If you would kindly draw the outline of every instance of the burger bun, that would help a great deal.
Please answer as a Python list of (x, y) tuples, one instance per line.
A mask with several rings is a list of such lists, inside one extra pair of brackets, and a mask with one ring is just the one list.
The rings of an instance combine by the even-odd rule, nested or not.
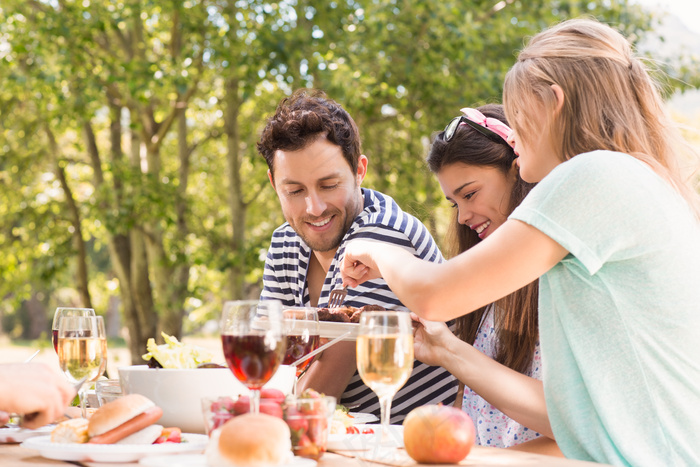
[(277, 417), (262, 413), (256, 414), (247, 413), (232, 418), (219, 428), (213, 431), (205, 453), (208, 466), (215, 467), (243, 466), (248, 467), (264, 467), (285, 464), (293, 458), (289, 426), (283, 420)]

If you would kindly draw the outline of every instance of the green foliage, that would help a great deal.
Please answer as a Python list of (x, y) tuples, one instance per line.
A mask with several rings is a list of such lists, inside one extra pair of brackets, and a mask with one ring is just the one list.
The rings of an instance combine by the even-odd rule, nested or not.
[[(116, 275), (114, 239), (142, 232), (165, 252), (157, 263), (171, 273), (179, 266), (188, 271), (186, 296), (180, 300), (188, 330), (217, 315), (220, 303), (230, 297), (231, 273), (242, 273), (246, 296), (256, 296), (259, 290), (265, 253), (272, 230), (284, 221), (255, 144), (262, 127), (280, 99), (298, 87), (319, 87), (344, 105), (359, 124), (371, 168), (365, 184), (390, 194), (405, 208), (431, 225), (439, 239), (449, 216), (437, 185), (423, 163), (430, 138), (464, 107), (499, 101), (503, 78), (525, 38), (561, 19), (588, 14), (623, 27), (625, 33), (638, 40), (653, 24), (649, 15), (625, 1), (514, 1), (340, 0), (286, 0), (274, 4), (257, 0), (189, 0), (181, 2), (83, 0), (4, 0), (0, 9), (0, 126), (0, 291), (5, 319), (12, 316), (23, 302), (41, 291), (49, 311), (66, 298), (57, 292), (74, 286), (76, 252), (66, 195), (56, 175), (62, 168), (79, 210), (81, 227), (87, 247), (90, 288), (99, 311), (119, 289), (109, 288)], [(186, 142), (191, 152), (184, 167), (172, 109), (185, 108)], [(232, 173), (226, 155), (238, 154), (236, 173), (242, 182), (239, 197), (230, 195)], [(674, 72), (691, 84), (700, 76), (686, 61)], [(232, 216), (232, 205), (246, 206), (242, 228)], [(232, 246), (238, 228), (245, 229), (245, 243), (239, 251)], [(156, 310), (162, 315), (172, 303), (156, 293)], [(85, 131), (88, 126), (95, 134), (96, 165)], [(121, 123), (116, 143), (111, 131)], [(151, 282), (158, 273), (149, 263)], [(230, 114), (234, 125), (225, 125)]]

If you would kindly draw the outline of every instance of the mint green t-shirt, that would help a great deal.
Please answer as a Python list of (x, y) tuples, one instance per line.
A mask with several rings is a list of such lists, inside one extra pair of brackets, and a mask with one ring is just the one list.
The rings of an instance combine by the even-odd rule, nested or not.
[(700, 224), (682, 197), (645, 164), (628, 155), (609, 151), (597, 151), (577, 156), (557, 167), (535, 187), (510, 217), (533, 226), (563, 246), (570, 254), (540, 278), (539, 317), (544, 386), (548, 413), (558, 446), (567, 457), (621, 465), (650, 466), (700, 466)]

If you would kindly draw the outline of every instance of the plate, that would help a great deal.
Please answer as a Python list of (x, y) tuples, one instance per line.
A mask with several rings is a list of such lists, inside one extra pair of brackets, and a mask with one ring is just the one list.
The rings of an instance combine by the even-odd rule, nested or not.
[(0, 428), (0, 443), (20, 443), (30, 438), (40, 436), (44, 436), (50, 433), (56, 425), (47, 425), (36, 429), (16, 428)]
[[(356, 425), (361, 432), (365, 427), (374, 429), (374, 434), (345, 434), (343, 435), (335, 434), (328, 435), (327, 450), (331, 451), (361, 451), (370, 450), (376, 448), (381, 440), (381, 425)], [(389, 435), (387, 440), (381, 442), (381, 447), (403, 447), (403, 425), (391, 425), (389, 428)]]
[(40, 455), (47, 458), (66, 461), (109, 462), (134, 462), (148, 456), (158, 455), (202, 452), (206, 447), (209, 439), (206, 435), (187, 433), (182, 433), (182, 439), (187, 442), (179, 443), (166, 443), (153, 445), (117, 444), (104, 445), (92, 444), (62, 443), (52, 443), (49, 436), (31, 438), (23, 442), (21, 446), (39, 451)]
[[(157, 456), (147, 457), (140, 460), (139, 464), (149, 467), (208, 467), (205, 454), (197, 454), (195, 455), (161, 456)], [(311, 459), (294, 456), (292, 461), (285, 463), (278, 467), (312, 467), (316, 466), (317, 462)]]
[(340, 336), (349, 331), (353, 332), (342, 340), (346, 341), (355, 341), (359, 330), (359, 323), (331, 322), (333, 321), (319, 321), (320, 333), (320, 337), (332, 339)]
[(360, 424), (366, 424), (376, 422), (380, 420), (376, 415), (369, 413), (352, 412), (348, 412), (348, 415), (353, 418), (353, 425)]

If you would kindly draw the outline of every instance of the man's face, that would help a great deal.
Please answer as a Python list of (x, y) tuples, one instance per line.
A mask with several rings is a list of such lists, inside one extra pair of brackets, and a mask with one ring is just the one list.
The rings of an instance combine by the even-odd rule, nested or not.
[(319, 252), (335, 251), (355, 218), (363, 208), (363, 199), (359, 188), (366, 172), (367, 160), (365, 156), (360, 156), (357, 173), (353, 173), (348, 163), (344, 158), (340, 147), (329, 142), (324, 135), (306, 147), (297, 151), (276, 151), (274, 163), (274, 181), (270, 178), (279, 198), (282, 210), (286, 220), (296, 232), (312, 250)]

